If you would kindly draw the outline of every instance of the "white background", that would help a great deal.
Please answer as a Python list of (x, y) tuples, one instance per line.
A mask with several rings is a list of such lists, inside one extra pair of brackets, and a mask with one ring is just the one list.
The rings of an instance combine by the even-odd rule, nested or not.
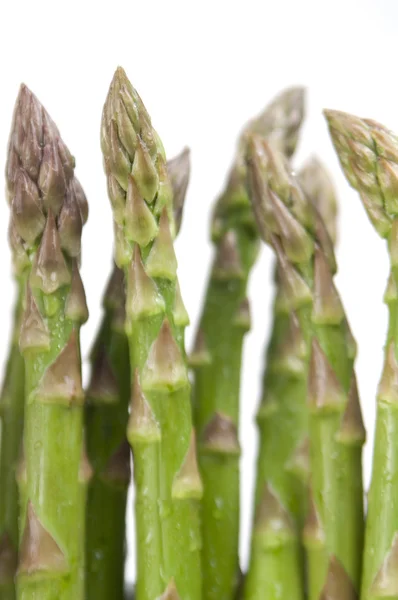
[[(208, 240), (209, 213), (214, 199), (220, 190), (233, 155), (236, 136), (245, 121), (260, 110), (283, 87), (303, 83), (308, 89), (308, 114), (296, 160), (297, 167), (314, 151), (328, 164), (338, 190), (340, 205), (338, 257), (340, 265), (337, 281), (359, 348), (357, 371), (369, 441), (365, 455), (365, 482), (369, 482), (376, 388), (381, 368), (387, 317), (382, 301), (388, 266), (384, 245), (368, 222), (357, 195), (347, 185), (336, 160), (321, 112), (324, 107), (341, 109), (378, 120), (398, 131), (397, 51), (398, 3), (394, 0), (257, 0), (164, 0), (98, 1), (70, 0), (65, 2), (20, 0), (0, 3), (0, 164), (4, 166), (10, 121), (19, 83), (23, 80), (47, 107), (77, 161), (77, 172), (90, 201), (90, 218), (84, 233), (83, 275), (91, 316), (81, 335), (86, 356), (100, 319), (100, 299), (112, 258), (112, 217), (106, 193), (99, 143), (99, 126), (102, 107), (114, 69), (121, 64), (144, 100), (170, 157), (188, 143), (192, 150), (193, 168), (183, 228), (177, 243), (180, 277), (184, 297), (194, 324), (197, 320), (212, 250)], [(245, 563), (247, 556), (256, 438), (253, 417), (258, 398), (264, 343), (270, 328), (272, 256), (265, 248), (251, 278), (250, 291), (255, 326), (245, 342), (242, 394), (242, 440), (244, 451), (242, 462), (242, 558)], [(13, 294), (6, 234), (9, 211), (4, 200), (0, 205), (0, 328), (2, 335), (0, 359), (5, 357)], [(130, 555), (128, 578), (134, 577), (134, 561)], [(194, 329), (190, 327), (187, 338), (189, 347)]]

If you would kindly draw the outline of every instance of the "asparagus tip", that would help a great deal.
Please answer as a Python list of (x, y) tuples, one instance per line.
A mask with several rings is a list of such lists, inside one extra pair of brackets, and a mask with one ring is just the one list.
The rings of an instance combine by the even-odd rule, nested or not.
[(274, 146), (278, 148), (289, 157), (293, 154), (297, 144), (299, 130), (305, 115), (305, 101), (306, 89), (301, 86), (295, 86), (282, 91), (264, 111), (257, 117), (249, 122), (245, 127), (241, 136), (240, 145), (243, 145), (248, 135), (255, 133), (270, 140)]

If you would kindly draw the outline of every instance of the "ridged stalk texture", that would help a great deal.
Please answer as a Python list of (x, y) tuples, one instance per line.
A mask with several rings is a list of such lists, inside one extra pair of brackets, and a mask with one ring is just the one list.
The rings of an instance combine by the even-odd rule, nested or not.
[(398, 599), (398, 458), (397, 447), (398, 417), (398, 336), (397, 324), (398, 302), (398, 138), (387, 129), (378, 123), (336, 111), (325, 111), (331, 136), (342, 167), (349, 182), (359, 193), (367, 214), (379, 235), (387, 240), (391, 266), (391, 272), (384, 300), (389, 308), (389, 326), (385, 354), (385, 363), (377, 394), (377, 409), (371, 484), (368, 496), (368, 506), (361, 599), (370, 600), (383, 598)]
[(289, 156), (294, 152), (303, 115), (303, 89), (289, 89), (279, 96), (260, 117), (248, 124), (240, 138), (237, 155), (225, 189), (216, 203), (212, 221), (212, 239), (215, 246), (215, 255), (211, 269), (194, 349), (190, 358), (190, 365), (194, 370), (193, 399), (195, 427), (197, 431), (200, 469), (204, 487), (202, 506), (202, 546), (203, 596), (206, 600), (232, 600), (239, 581), (239, 443), (238, 439), (240, 384), (243, 339), (250, 326), (249, 304), (246, 295), (249, 275), (258, 253), (258, 236), (246, 189), (246, 168), (244, 157), (248, 133), (256, 131), (265, 136)]
[(92, 366), (90, 383), (87, 392), (87, 403), (85, 417), (87, 449), (88, 455), (93, 471), (93, 477), (89, 484), (86, 514), (86, 598), (95, 600), (108, 599), (122, 600), (124, 592), (125, 520), (127, 493), (130, 478), (130, 448), (126, 438), (130, 392), (130, 368), (128, 342), (124, 329), (125, 321), (125, 289), (123, 272), (115, 266), (107, 287), (104, 299), (104, 316), (91, 355)]
[(88, 317), (86, 302), (78, 267), (82, 227), (87, 218), (87, 203), (82, 189), (74, 175), (74, 161), (49, 115), (30, 91), (23, 85), (17, 100), (10, 140), (7, 170), (7, 185), (11, 211), (11, 244), (15, 261), (25, 264), (28, 276), (18, 345), (25, 361), (25, 418), (23, 440), (23, 457), (18, 470), (21, 504), (21, 535), (17, 579), (17, 600), (84, 599), (84, 501), (86, 481), (89, 471), (85, 466), (82, 443), (84, 394), (82, 389), (79, 341), (79, 327)]
[[(272, 245), (277, 255), (279, 272), (289, 309), (297, 315), (304, 342), (302, 354), (308, 379), (308, 397), (311, 483), (313, 500), (322, 532), (309, 527), (304, 540), (308, 548), (323, 539), (326, 551), (322, 561), (317, 553), (317, 568), (323, 574), (318, 578), (321, 586), (325, 580), (330, 556), (335, 556), (340, 562), (353, 584), (353, 589), (359, 590), (361, 570), (361, 555), (363, 540), (363, 499), (361, 457), (364, 432), (353, 368), (355, 348), (340, 299), (333, 282), (335, 263), (332, 243), (318, 211), (314, 205), (304, 194), (287, 166), (283, 156), (258, 137), (253, 137), (248, 152), (251, 197), (260, 232), (264, 240)], [(312, 589), (313, 599), (318, 598), (321, 590)]]
[(21, 273), (18, 272), (18, 266), (16, 263), (15, 268), (18, 287), (10, 348), (0, 401), (1, 432), (0, 459), (0, 597), (4, 600), (14, 600), (16, 596), (15, 583), (15, 577), (17, 565), (19, 497), (16, 476), (16, 469), (20, 452), (23, 428), (24, 402), (25, 395), (24, 384), (24, 361), (19, 349), (19, 329), (21, 320), (24, 280), (23, 267)]
[[(275, 277), (276, 289), (273, 313), (273, 327), (266, 355), (263, 383), (262, 396), (257, 417), (259, 432), (259, 451), (257, 465), (256, 488), (256, 507), (260, 500), (264, 486), (267, 482), (271, 484), (299, 528), (303, 526), (307, 512), (307, 505), (309, 466), (309, 454), (307, 404), (307, 387), (305, 361), (305, 344), (296, 315), (290, 312), (286, 301), (287, 293), (282, 286), (283, 278), (276, 270)], [(305, 165), (299, 174), (299, 180), (306, 195), (318, 208), (334, 241), (336, 229), (337, 201), (328, 173), (318, 159), (312, 158)]]
[(189, 320), (183, 305), (177, 279), (177, 263), (172, 242), (178, 226), (174, 216), (173, 195), (165, 160), (164, 149), (139, 96), (128, 80), (123, 70), (119, 68), (115, 73), (104, 108), (101, 137), (110, 199), (113, 209), (115, 229), (115, 262), (124, 269), (127, 287), (126, 312), (126, 327), (129, 343), (132, 384), (131, 414), (128, 427), (128, 437), (134, 454), (134, 478), (136, 489), (137, 575), (136, 600), (153, 600), (161, 596), (173, 580), (181, 600), (198, 600), (201, 596), (199, 505), (202, 487), (196, 462), (195, 439), (192, 427), (190, 392), (182, 332)]

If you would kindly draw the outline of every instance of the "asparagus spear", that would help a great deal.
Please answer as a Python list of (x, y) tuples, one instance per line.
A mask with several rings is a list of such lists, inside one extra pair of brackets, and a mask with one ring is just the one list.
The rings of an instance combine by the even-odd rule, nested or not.
[[(248, 278), (258, 252), (258, 237), (245, 186), (246, 169), (244, 155), (248, 133), (254, 130), (269, 138), (289, 156), (294, 152), (303, 115), (303, 89), (289, 89), (279, 96), (261, 116), (247, 125), (240, 139), (236, 158), (225, 189), (216, 203), (212, 224), (212, 238), (216, 248), (194, 350), (189, 360), (194, 372), (193, 400), (195, 421), (199, 443), (198, 449), (201, 473), (204, 484), (204, 495), (202, 505), (202, 525), (203, 547), (202, 551), (203, 595), (207, 600), (229, 600), (234, 596), (238, 582), (239, 502), (239, 473), (238, 432), (240, 375), (243, 339), (250, 326), (249, 306), (246, 297)], [(217, 449), (208, 446), (208, 429), (219, 428)], [(224, 428), (228, 431), (225, 441), (223, 437)], [(232, 445), (230, 438), (233, 434), (235, 438)]]
[[(297, 314), (305, 343), (305, 362), (309, 385), (308, 392), (310, 447), (310, 462), (315, 506), (324, 530), (328, 557), (335, 555), (351, 579), (355, 590), (359, 588), (363, 526), (363, 504), (361, 454), (364, 434), (353, 368), (355, 350), (339, 296), (333, 282), (335, 263), (331, 241), (319, 213), (311, 202), (306, 198), (294, 177), (290, 174), (283, 156), (258, 137), (252, 139), (249, 149), (249, 179), (253, 206), (262, 238), (272, 245), (277, 255), (282, 282), (290, 310)], [(325, 561), (317, 566), (326, 578), (327, 565)], [(320, 590), (313, 597), (318, 598)]]
[(24, 265), (15, 264), (15, 268), (18, 287), (18, 294), (14, 314), (14, 319), (11, 344), (0, 401), (1, 427), (0, 468), (0, 597), (5, 600), (14, 600), (16, 592), (14, 582), (17, 564), (18, 532), (18, 491), (16, 479), (16, 469), (22, 437), (23, 425), (24, 397), (24, 363), (18, 347), (19, 328), (22, 309), (22, 300), (24, 272)]
[(74, 175), (74, 160), (60, 137), (58, 130), (46, 111), (26, 86), (22, 86), (17, 100), (10, 140), (7, 169), (7, 185), (11, 208), (11, 222), (17, 242), (12, 244), (15, 261), (25, 256), (28, 277), (19, 340), (19, 346), (25, 360), (25, 420), (23, 441), (26, 465), (21, 511), (21, 539), (17, 577), (18, 600), (61, 598), (74, 600), (84, 597), (84, 495), (79, 477), (82, 455), (82, 406), (84, 398), (81, 382), (79, 345), (78, 338), (80, 324), (87, 319), (87, 309), (78, 267), (82, 226), (87, 218), (87, 203), (81, 187)]
[(87, 566), (86, 595), (87, 599), (109, 599), (122, 600), (124, 589), (125, 515), (128, 485), (130, 480), (130, 451), (126, 438), (126, 432), (130, 391), (130, 374), (127, 337), (124, 332), (125, 293), (123, 272), (115, 266), (104, 297), (104, 316), (92, 354), (92, 368), (91, 379), (87, 394), (88, 401), (85, 415), (88, 456), (94, 470), (94, 476), (89, 487), (86, 515), (87, 528), (86, 541), (86, 562)]
[[(95, 476), (89, 489), (87, 509), (87, 534), (86, 538), (87, 566), (87, 598), (123, 598), (124, 582), (125, 516), (128, 483), (130, 479), (130, 452), (126, 439), (126, 432), (130, 391), (130, 368), (127, 337), (124, 330), (125, 322), (125, 288), (123, 271), (115, 265), (104, 298), (104, 315), (93, 351), (91, 381), (87, 394), (89, 401), (86, 412), (86, 425), (89, 456), (95, 471)], [(181, 224), (184, 202), (189, 179), (190, 164), (189, 151), (186, 147), (182, 153), (166, 163), (173, 190), (173, 207), (176, 223)]]
[[(260, 436), (256, 486), (256, 507), (260, 499), (265, 483), (270, 482), (281, 500), (286, 506), (292, 519), (301, 529), (306, 515), (308, 468), (308, 441), (307, 436), (308, 426), (306, 401), (307, 393), (305, 362), (305, 345), (296, 315), (290, 312), (288, 305), (284, 300), (286, 292), (281, 285), (283, 278), (276, 272), (276, 291), (274, 303), (273, 329), (266, 355), (263, 383), (263, 391), (257, 418)], [(298, 176), (304, 191), (313, 204), (317, 205), (330, 233), (335, 238), (337, 205), (333, 187), (325, 169), (318, 159), (312, 158), (303, 168)]]
[(377, 395), (377, 411), (372, 474), (368, 503), (362, 587), (362, 596), (364, 600), (380, 598), (398, 598), (396, 571), (398, 540), (398, 465), (396, 460), (398, 416), (396, 408), (398, 399), (397, 380), (397, 359), (398, 355), (397, 318), (398, 299), (397, 290), (398, 275), (397, 266), (397, 234), (398, 230), (397, 189), (398, 138), (384, 127), (375, 122), (336, 111), (325, 111), (333, 143), (348, 181), (359, 193), (366, 211), (377, 232), (387, 240), (391, 264), (391, 272), (385, 298), (389, 311), (389, 327), (385, 355), (385, 364)]
[(128, 80), (123, 70), (119, 68), (115, 73), (104, 108), (101, 137), (110, 199), (113, 207), (115, 230), (115, 260), (119, 267), (124, 269), (127, 285), (126, 309), (131, 371), (133, 380), (131, 415), (128, 428), (128, 437), (134, 452), (134, 477), (136, 486), (137, 568), (136, 596), (138, 600), (152, 600), (163, 594), (168, 583), (173, 579), (182, 600), (196, 600), (201, 596), (199, 510), (202, 487), (196, 463), (190, 404), (190, 388), (180, 329), (186, 324), (186, 314), (182, 311), (177, 279), (177, 263), (173, 246), (173, 239), (176, 229), (171, 185), (168, 177), (163, 147), (140, 98)]

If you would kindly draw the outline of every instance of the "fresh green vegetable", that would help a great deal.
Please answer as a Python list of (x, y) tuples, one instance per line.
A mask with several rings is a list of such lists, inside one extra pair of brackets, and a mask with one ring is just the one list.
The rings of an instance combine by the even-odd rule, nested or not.
[[(251, 197), (261, 236), (275, 249), (282, 286), (289, 310), (296, 313), (304, 341), (302, 355), (309, 384), (308, 395), (310, 446), (310, 464), (315, 507), (325, 532), (327, 556), (336, 555), (358, 591), (361, 571), (361, 552), (363, 540), (363, 501), (361, 455), (364, 434), (353, 368), (355, 349), (341, 302), (333, 282), (335, 263), (332, 244), (318, 210), (302, 191), (286, 164), (285, 158), (262, 139), (253, 136), (248, 154)], [(327, 559), (324, 564), (317, 567), (324, 573), (320, 580), (326, 579)], [(320, 590), (313, 597), (318, 597)]]
[[(300, 529), (303, 525), (307, 511), (307, 486), (309, 471), (309, 455), (307, 405), (307, 386), (305, 360), (305, 344), (296, 315), (290, 311), (286, 298), (289, 292), (282, 287), (283, 278), (277, 271), (275, 275), (276, 289), (273, 314), (273, 329), (266, 355), (262, 396), (257, 418), (260, 436), (259, 452), (257, 465), (256, 506), (260, 500), (263, 488), (267, 482), (271, 484), (288, 510), (291, 518)], [(327, 172), (319, 160), (312, 158), (305, 165), (298, 175), (304, 192), (321, 214), (331, 236), (335, 237), (336, 227), (337, 204), (334, 190)]]
[(57, 128), (38, 100), (26, 87), (22, 86), (17, 100), (10, 140), (6, 177), (11, 210), (12, 246), (15, 262), (24, 262), (28, 276), (18, 345), (25, 359), (25, 419), (23, 441), (25, 461), (24, 477), (20, 478), (21, 500), (21, 538), (17, 576), (17, 595), (19, 600), (84, 599), (84, 486), (81, 480), (88, 470), (81, 469), (82, 451), (82, 421), (84, 396), (82, 388), (79, 342), (79, 327), (89, 317), (78, 266), (82, 227), (87, 218), (87, 203), (82, 189), (74, 175), (74, 159), (61, 139)]
[(359, 193), (367, 214), (379, 235), (387, 240), (391, 266), (391, 272), (385, 298), (389, 311), (389, 325), (384, 368), (377, 395), (377, 411), (372, 476), (368, 499), (368, 506), (362, 587), (361, 592), (363, 600), (375, 600), (381, 598), (398, 598), (396, 571), (398, 551), (398, 464), (397, 459), (398, 401), (398, 349), (397, 325), (398, 305), (397, 285), (398, 281), (398, 256), (397, 252), (398, 214), (397, 193), (398, 187), (398, 138), (383, 126), (371, 120), (363, 119), (337, 111), (325, 111), (332, 139), (342, 167), (349, 182)]
[(18, 531), (18, 490), (16, 478), (16, 469), (22, 440), (25, 391), (24, 386), (24, 362), (18, 346), (19, 336), (19, 330), (22, 308), (24, 268), (19, 272), (17, 263), (15, 266), (18, 285), (18, 292), (15, 309), (11, 343), (0, 401), (1, 429), (0, 446), (0, 596), (3, 600), (14, 600), (16, 596), (15, 583), (14, 581), (17, 567)]
[[(202, 503), (202, 525), (203, 547), (202, 551), (203, 597), (207, 600), (230, 600), (234, 597), (239, 580), (238, 550), (239, 538), (239, 478), (238, 433), (241, 361), (244, 335), (250, 328), (249, 304), (246, 297), (248, 278), (258, 253), (258, 236), (246, 188), (246, 168), (244, 156), (249, 133), (255, 131), (268, 138), (289, 156), (294, 152), (303, 115), (303, 89), (295, 88), (282, 93), (259, 117), (248, 124), (241, 135), (235, 160), (225, 189), (216, 203), (212, 223), (212, 237), (216, 250), (208, 284), (194, 350), (190, 358), (190, 365), (194, 370), (193, 400), (195, 424), (198, 435), (199, 464), (204, 485), (204, 495)], [(227, 423), (230, 436), (234, 435), (233, 444), (222, 445), (221, 439), (215, 451), (206, 441), (208, 429), (216, 425), (222, 429)]]
[(166, 165), (163, 147), (140, 98), (128, 80), (123, 70), (119, 68), (115, 73), (104, 108), (101, 136), (109, 192), (115, 223), (115, 259), (118, 266), (124, 269), (127, 285), (126, 318), (133, 386), (131, 412), (128, 433), (134, 456), (134, 478), (136, 487), (137, 567), (136, 599), (151, 600), (163, 594), (168, 583), (173, 580), (180, 596), (185, 600), (198, 600), (201, 596), (199, 509), (202, 486), (197, 468), (190, 402), (190, 389), (183, 345), (182, 329), (188, 321), (181, 299), (177, 279), (177, 263), (173, 246), (173, 238), (177, 228), (174, 215), (173, 195)]
[(92, 353), (92, 367), (91, 380), (87, 393), (86, 424), (86, 436), (89, 459), (94, 471), (94, 476), (89, 485), (87, 506), (86, 557), (87, 570), (86, 587), (86, 598), (96, 600), (113, 598), (117, 600), (122, 600), (124, 592), (125, 518), (128, 485), (130, 480), (130, 448), (126, 439), (126, 432), (130, 394), (130, 370), (127, 337), (124, 332), (125, 310), (124, 272), (115, 266), (104, 297), (104, 317)]

